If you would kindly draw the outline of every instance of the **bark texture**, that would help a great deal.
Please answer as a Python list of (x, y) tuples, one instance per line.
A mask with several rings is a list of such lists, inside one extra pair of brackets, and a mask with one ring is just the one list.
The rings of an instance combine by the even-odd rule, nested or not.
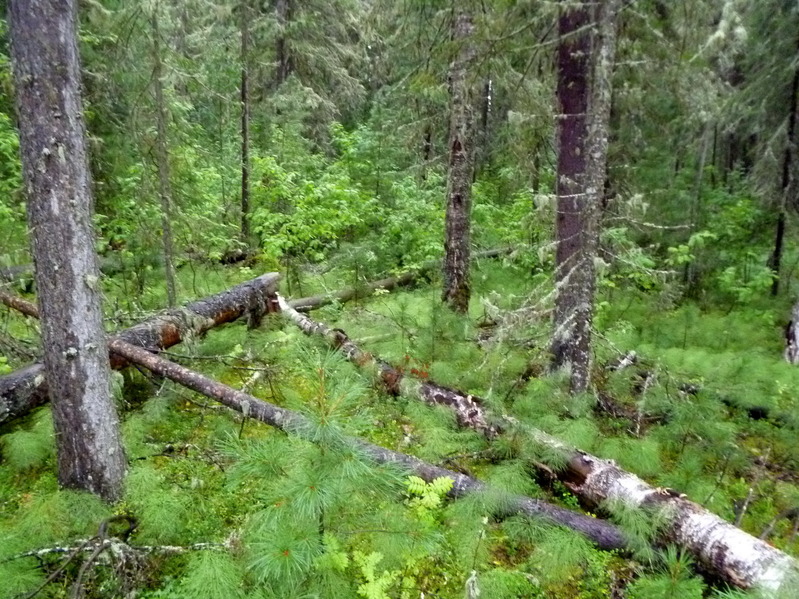
[(104, 339), (98, 266), (92, 227), (92, 203), (80, 88), (80, 72), (76, 27), (76, 3), (72, 0), (15, 0), (8, 6), (20, 139), (29, 228), (32, 233), (32, 249), (41, 316), (45, 368), (52, 385), (59, 482), (62, 486), (87, 490), (111, 501), (121, 495), (126, 462), (119, 434), (119, 422), (110, 396), (108, 355)]
[[(595, 278), (594, 263), (598, 239), (598, 221), (605, 181), (612, 88), (611, 79), (616, 49), (616, 22), (619, 0), (601, 0), (571, 8), (563, 1), (559, 21), (558, 72), (557, 95), (560, 111), (558, 126), (559, 149), (558, 155), (556, 237), (556, 294), (552, 351), (554, 369), (569, 369), (571, 392), (585, 391), (590, 383), (591, 341)], [(593, 36), (590, 30), (592, 24), (596, 31)]]
[[(786, 220), (786, 206), (791, 205), (798, 208), (797, 198), (791, 197), (796, 191), (796, 183), (793, 176), (797, 136), (796, 132), (797, 110), (797, 103), (799, 99), (799, 62), (794, 70), (791, 88), (791, 96), (788, 119), (787, 139), (783, 157), (781, 185), (781, 191), (780, 210), (778, 216), (774, 249), (770, 259), (770, 265), (774, 274), (774, 278), (771, 291), (773, 296), (779, 295), (779, 279), (784, 240)], [(799, 52), (799, 42), (796, 48)]]
[(176, 282), (174, 262), (174, 245), (171, 227), (173, 202), (167, 136), (167, 124), (168, 120), (166, 102), (163, 89), (163, 63), (161, 55), (161, 48), (160, 31), (158, 23), (158, 4), (156, 3), (151, 16), (151, 24), (153, 40), (153, 86), (156, 108), (156, 141), (155, 145), (159, 187), (159, 194), (161, 210), (162, 240), (164, 256), (167, 296), (169, 308), (176, 305)]
[(250, 197), (249, 168), (249, 133), (250, 113), (249, 90), (249, 49), (250, 33), (249, 29), (250, 9), (248, 0), (242, 0), (240, 7), (241, 13), (241, 86), (240, 91), (241, 113), (241, 235), (245, 244), (249, 244), (250, 231), (249, 227)]
[(279, 306), (283, 314), (309, 335), (320, 335), (352, 361), (369, 372), (390, 392), (452, 409), (459, 423), (492, 438), (508, 429), (517, 429), (541, 446), (563, 455), (565, 464), (559, 474), (567, 486), (583, 500), (596, 506), (616, 502), (635, 507), (665, 509), (669, 515), (669, 522), (664, 528), (662, 541), (671, 542), (686, 550), (707, 569), (730, 583), (742, 588), (762, 587), (768, 590), (789, 589), (798, 582), (799, 565), (795, 559), (741, 530), (673, 490), (652, 487), (640, 478), (619, 468), (614, 462), (596, 457), (571, 447), (541, 430), (521, 426), (510, 418), (498, 419), (484, 409), (485, 401), (476, 396), (438, 385), (430, 381), (414, 380), (382, 360), (361, 350), (340, 329), (332, 329), (297, 312), (278, 296)]
[(460, 425), (476, 430), (490, 437), (496, 436), (497, 428), (487, 421), (479, 399), (433, 383), (423, 382), (405, 376), (404, 372), (367, 352), (362, 351), (341, 329), (331, 329), (322, 323), (315, 321), (293, 309), (283, 297), (278, 294), (278, 305), (282, 314), (291, 320), (307, 335), (318, 335), (326, 339), (331, 346), (344, 354), (346, 358), (365, 370), (370, 371), (388, 393), (396, 396), (401, 395), (420, 398), (431, 405), (444, 405), (453, 410)]
[[(241, 284), (223, 292), (192, 303), (182, 309), (164, 312), (133, 327), (119, 333), (115, 337), (153, 351), (168, 348), (191, 336), (201, 335), (215, 326), (231, 322), (247, 314), (251, 325), (255, 325), (261, 316), (270, 309), (276, 284), (279, 278), (279, 274), (271, 273)], [(46, 402), (50, 396), (44, 368), (41, 364), (35, 364), (0, 378), (0, 424), (4, 423), (27, 414), (33, 408)], [(29, 315), (37, 316), (30, 311), (32, 304), (6, 293), (0, 293), (0, 301)], [(111, 366), (117, 370), (128, 364), (118, 357), (111, 356)], [(7, 301), (9, 297), (14, 301)]]
[(475, 56), (474, 41), (474, 27), (471, 16), (463, 6), (457, 9), (454, 17), (452, 35), (454, 41), (459, 47), (457, 56), (450, 66), (449, 77), (450, 105), (449, 162), (447, 201), (445, 224), (445, 255), (443, 269), (444, 284), (441, 299), (456, 312), (465, 313), (468, 309), (470, 294), (469, 267), (470, 263), (470, 233), (471, 191), (474, 169), (474, 137), (473, 96), (469, 70)]
[(293, 71), (293, 63), (290, 46), (287, 34), (287, 29), (291, 22), (293, 14), (292, 5), (292, 0), (276, 0), (275, 5), (275, 14), (278, 27), (278, 34), (275, 42), (276, 60), (277, 61), (275, 73), (274, 86), (276, 90), (286, 81)]
[[(253, 396), (234, 389), (181, 366), (158, 357), (138, 347), (126, 343), (118, 339), (109, 341), (110, 350), (125, 360), (135, 363), (217, 401), (247, 416), (293, 434), (300, 434), (313, 428), (304, 416), (297, 413), (260, 400)], [(509, 494), (496, 516), (520, 514), (543, 519), (553, 524), (564, 526), (579, 532), (603, 549), (618, 549), (626, 546), (626, 540), (620, 530), (612, 524), (528, 497)], [(454, 497), (489, 491), (489, 486), (474, 478), (433, 465), (417, 458), (352, 438), (348, 441), (356, 448), (378, 463), (396, 465), (415, 474), (428, 481), (441, 477), (453, 478), (454, 483), (450, 495)]]

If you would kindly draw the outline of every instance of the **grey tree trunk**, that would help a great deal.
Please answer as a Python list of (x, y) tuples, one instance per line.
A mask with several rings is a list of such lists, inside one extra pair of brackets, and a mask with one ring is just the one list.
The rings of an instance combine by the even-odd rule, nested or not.
[(451, 64), (449, 73), (450, 101), (449, 165), (445, 234), (445, 253), (443, 271), (444, 284), (441, 299), (454, 311), (464, 313), (468, 310), (470, 295), (469, 269), (470, 261), (470, 232), (471, 190), (474, 168), (474, 146), (473, 97), (468, 69), (476, 56), (473, 39), (474, 27), (471, 16), (463, 7), (459, 7), (454, 17), (452, 37), (455, 43), (459, 45), (458, 54)]
[(104, 337), (98, 267), (92, 227), (92, 202), (80, 89), (80, 71), (76, 32), (76, 2), (72, 0), (15, 0), (8, 6), (23, 170), (41, 317), (45, 370), (51, 383), (60, 485), (89, 491), (111, 501), (120, 497), (126, 462), (120, 439), (118, 418), (110, 396), (108, 354)]
[(156, 156), (159, 185), (159, 193), (161, 208), (162, 238), (164, 256), (166, 285), (168, 305), (172, 307), (177, 304), (174, 259), (174, 246), (171, 226), (173, 201), (168, 151), (167, 130), (167, 112), (163, 89), (163, 63), (161, 55), (160, 34), (158, 23), (158, 4), (156, 3), (151, 16), (151, 24), (153, 39), (153, 83), (156, 106), (157, 133), (156, 138)]
[[(570, 373), (570, 388), (573, 393), (584, 391), (590, 383), (591, 351), (591, 330), (595, 283), (594, 263), (598, 238), (598, 220), (605, 180), (609, 121), (612, 90), (611, 78), (615, 54), (618, 0), (601, 0), (569, 8), (564, 1), (559, 22), (558, 74), (557, 95), (560, 108), (558, 123), (559, 148), (558, 155), (556, 238), (556, 292), (552, 352), (554, 369), (567, 369)], [(591, 24), (599, 31), (591, 35)], [(593, 86), (590, 62), (593, 58)]]
[(249, 244), (250, 233), (249, 222), (250, 203), (249, 160), (249, 132), (250, 114), (249, 91), (249, 40), (250, 36), (249, 27), (250, 13), (248, 0), (242, 0), (240, 7), (241, 13), (241, 81), (240, 97), (241, 107), (241, 232), (242, 240), (245, 244)]

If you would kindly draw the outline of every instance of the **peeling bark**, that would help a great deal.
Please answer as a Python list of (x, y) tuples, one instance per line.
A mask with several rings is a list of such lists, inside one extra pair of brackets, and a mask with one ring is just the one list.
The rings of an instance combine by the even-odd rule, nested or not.
[[(233, 321), (245, 315), (249, 317), (251, 325), (255, 325), (260, 317), (270, 310), (270, 303), (279, 275), (274, 272), (241, 284), (223, 292), (200, 300), (180, 309), (167, 311), (117, 334), (115, 338), (155, 351), (168, 348), (191, 336), (200, 335), (216, 326)], [(0, 424), (21, 417), (48, 400), (48, 388), (43, 365), (35, 364), (0, 378)], [(33, 305), (16, 297), (12, 303), (6, 301), (10, 294), (0, 292), (0, 302), (10, 305), (34, 317), (38, 313)], [(128, 366), (126, 361), (111, 355), (111, 368), (118, 369)]]
[[(558, 120), (559, 143), (557, 184), (556, 249), (554, 329), (552, 343), (553, 369), (569, 369), (572, 393), (585, 391), (590, 384), (591, 340), (595, 279), (594, 264), (598, 239), (598, 221), (605, 179), (612, 86), (611, 79), (616, 47), (616, 17), (620, 0), (603, 0), (570, 7), (563, 1), (559, 21), (558, 73), (557, 96), (560, 109)], [(598, 29), (596, 35), (589, 34), (592, 25)], [(593, 56), (593, 74), (589, 59)]]
[(332, 329), (297, 312), (278, 295), (278, 304), (283, 314), (308, 334), (320, 335), (352, 361), (372, 374), (389, 392), (452, 408), (460, 425), (469, 427), (491, 438), (507, 429), (516, 429), (528, 436), (538, 445), (562, 454), (565, 464), (559, 473), (566, 485), (584, 501), (599, 506), (618, 502), (632, 507), (666, 509), (669, 517), (661, 540), (673, 543), (685, 549), (704, 567), (728, 582), (742, 588), (761, 587), (768, 590), (787, 589), (798, 583), (799, 565), (795, 559), (734, 526), (673, 490), (652, 487), (640, 478), (619, 468), (612, 460), (604, 460), (571, 447), (541, 430), (522, 426), (507, 416), (502, 421), (494, 417), (483, 407), (486, 402), (481, 398), (426, 381), (414, 380), (382, 360), (361, 350), (340, 329)]
[(461, 47), (449, 70), (450, 108), (449, 164), (446, 217), (445, 218), (445, 255), (443, 269), (444, 284), (441, 298), (454, 312), (467, 313), (470, 297), (470, 284), (469, 279), (470, 251), (471, 186), (473, 181), (475, 148), (474, 143), (473, 93), (468, 70), (475, 57), (474, 37), (474, 27), (471, 16), (463, 6), (456, 10), (452, 27), (452, 39)]
[(332, 329), (321, 323), (313, 320), (293, 309), (279, 293), (277, 299), (281, 313), (291, 320), (307, 335), (318, 335), (326, 339), (331, 346), (344, 354), (346, 358), (373, 375), (388, 393), (396, 396), (401, 395), (420, 398), (428, 404), (447, 406), (455, 412), (458, 422), (461, 426), (471, 428), (489, 437), (495, 437), (497, 428), (486, 421), (485, 414), (478, 398), (435, 384), (416, 380), (405, 376), (404, 372), (362, 350), (341, 329)]
[[(109, 349), (123, 359), (141, 366), (215, 400), (247, 416), (289, 433), (301, 435), (305, 431), (314, 429), (306, 418), (295, 412), (279, 407), (227, 386), (177, 364), (168, 361), (118, 339), (109, 341)], [(614, 525), (540, 500), (518, 495), (508, 495), (494, 515), (498, 517), (520, 514), (539, 519), (574, 530), (595, 543), (598, 547), (609, 550), (622, 548), (627, 544), (623, 533)], [(449, 496), (460, 497), (470, 494), (490, 491), (490, 487), (477, 479), (439, 467), (416, 458), (350, 437), (348, 443), (377, 463), (395, 465), (428, 481), (441, 477), (453, 478), (454, 484)]]

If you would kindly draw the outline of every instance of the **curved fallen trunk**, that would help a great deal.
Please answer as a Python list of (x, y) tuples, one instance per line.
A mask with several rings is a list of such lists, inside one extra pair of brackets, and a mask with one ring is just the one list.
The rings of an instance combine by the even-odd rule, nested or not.
[[(114, 337), (139, 346), (155, 350), (166, 349), (189, 337), (202, 334), (214, 327), (248, 315), (251, 326), (257, 324), (263, 314), (271, 309), (271, 301), (279, 275), (275, 273), (268, 273), (222, 292), (191, 303), (184, 308), (163, 312), (137, 325), (118, 333)], [(0, 424), (22, 416), (48, 400), (48, 390), (42, 364), (37, 363), (0, 378)], [(35, 305), (0, 290), (0, 301), (30, 316), (38, 317), (38, 311)], [(118, 356), (111, 356), (111, 366), (116, 369), (124, 368), (128, 363)]]
[[(118, 338), (109, 340), (109, 349), (121, 359), (137, 364), (206, 396), (212, 398), (250, 418), (258, 420), (292, 434), (301, 434), (305, 430), (313, 430), (306, 417), (287, 409), (276, 406), (216, 381), (189, 369), (154, 355), (139, 347), (130, 344)], [(592, 541), (599, 547), (607, 550), (620, 549), (626, 546), (625, 537), (617, 527), (607, 522), (532, 498), (518, 495), (509, 495), (497, 516), (520, 514), (543, 519), (555, 524), (567, 527), (580, 533)], [(489, 486), (474, 478), (439, 467), (416, 458), (350, 437), (350, 443), (376, 462), (383, 464), (395, 464), (429, 481), (439, 477), (449, 477), (455, 482), (449, 495), (457, 497), (489, 490)]]
[[(634, 507), (654, 507), (666, 509), (671, 516), (663, 531), (664, 539), (685, 549), (703, 566), (729, 583), (745, 589), (758, 587), (769, 591), (788, 590), (799, 584), (799, 563), (795, 559), (747, 533), (672, 490), (653, 487), (638, 477), (621, 469), (611, 460), (606, 460), (584, 453), (537, 429), (525, 427), (524, 432), (540, 445), (557, 451), (567, 458), (560, 473), (570, 489), (584, 500), (596, 505), (618, 502)], [(283, 314), (309, 335), (320, 335), (353, 362), (371, 372), (389, 392), (419, 398), (428, 403), (448, 406), (455, 411), (459, 423), (492, 437), (507, 427), (519, 427), (517, 423), (506, 417), (502, 423), (492, 419), (483, 407), (484, 401), (477, 397), (431, 383), (411, 380), (402, 372), (359, 348), (340, 329), (332, 329), (296, 311), (278, 294), (278, 304)]]

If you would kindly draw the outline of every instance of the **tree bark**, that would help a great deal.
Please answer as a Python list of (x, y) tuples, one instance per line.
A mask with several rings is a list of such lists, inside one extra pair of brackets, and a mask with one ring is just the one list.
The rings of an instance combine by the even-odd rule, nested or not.
[[(258, 420), (288, 433), (302, 435), (304, 431), (314, 430), (307, 418), (295, 412), (279, 407), (227, 386), (177, 364), (167, 361), (148, 352), (118, 339), (109, 341), (110, 350), (124, 360), (137, 364), (206, 396), (210, 397), (250, 418)], [(627, 544), (623, 534), (615, 525), (531, 498), (517, 495), (508, 495), (499, 511), (495, 515), (499, 517), (520, 514), (540, 519), (575, 530), (592, 541), (600, 548), (609, 550), (622, 548)], [(441, 477), (450, 478), (455, 482), (449, 496), (460, 497), (470, 494), (490, 491), (489, 486), (474, 478), (427, 463), (419, 459), (350, 437), (348, 443), (377, 463), (396, 465), (428, 481)]]
[(791, 98), (786, 145), (783, 157), (780, 208), (777, 223), (774, 249), (770, 261), (770, 265), (774, 275), (771, 291), (772, 296), (777, 296), (779, 292), (779, 279), (786, 220), (786, 207), (792, 203), (796, 208), (797, 204), (796, 199), (789, 198), (796, 187), (793, 174), (793, 168), (794, 157), (797, 140), (796, 130), (797, 112), (797, 103), (799, 99), (799, 63), (794, 71), (791, 89)]
[(274, 82), (275, 91), (286, 81), (293, 71), (293, 62), (288, 41), (287, 30), (292, 18), (292, 0), (276, 0), (275, 7), (275, 13), (278, 29), (278, 33), (275, 44), (276, 60), (276, 66)]
[(157, 1), (151, 14), (151, 24), (153, 40), (153, 84), (156, 107), (157, 132), (156, 137), (156, 155), (161, 209), (162, 241), (164, 255), (167, 298), (169, 307), (176, 306), (176, 286), (174, 262), (174, 245), (171, 227), (173, 202), (167, 138), (167, 110), (163, 90), (163, 61), (161, 55), (158, 7)]
[[(552, 369), (567, 369), (570, 373), (570, 388), (573, 393), (585, 391), (590, 384), (591, 340), (595, 279), (594, 264), (598, 239), (598, 222), (606, 171), (612, 84), (611, 79), (616, 47), (616, 18), (619, 0), (603, 0), (570, 8), (563, 1), (559, 21), (558, 74), (557, 95), (561, 113), (558, 122), (559, 149), (558, 154), (555, 281), (556, 291), (552, 347)], [(588, 29), (593, 25), (597, 30), (594, 45)], [(591, 78), (589, 57), (593, 57), (593, 78)]]
[[(164, 312), (118, 334), (114, 337), (156, 351), (176, 345), (189, 336), (201, 335), (212, 328), (247, 315), (251, 325), (256, 324), (263, 313), (269, 311), (279, 274), (271, 273), (241, 284), (223, 292), (197, 301), (181, 309)], [(29, 413), (33, 408), (46, 402), (49, 396), (47, 378), (42, 364), (35, 364), (0, 378), (0, 425)], [(0, 301), (31, 316), (36, 316), (36, 306), (5, 293), (0, 293)], [(111, 355), (111, 367), (117, 369), (125, 367), (127, 363)]]
[(321, 336), (353, 362), (367, 371), (390, 393), (421, 400), (429, 404), (445, 406), (454, 411), (459, 424), (480, 432), (490, 439), (508, 429), (516, 429), (542, 447), (561, 454), (565, 464), (559, 472), (565, 484), (584, 501), (596, 506), (617, 502), (640, 508), (664, 508), (671, 517), (663, 530), (663, 541), (673, 543), (687, 550), (707, 569), (730, 583), (742, 588), (761, 586), (769, 590), (788, 589), (799, 572), (796, 560), (725, 521), (678, 493), (669, 489), (654, 488), (636, 476), (621, 469), (612, 461), (604, 460), (571, 447), (541, 430), (522, 426), (506, 416), (503, 421), (494, 417), (484, 408), (485, 400), (473, 395), (438, 385), (431, 381), (417, 381), (373, 355), (363, 351), (339, 329), (331, 329), (292, 309), (282, 297), (278, 296), (280, 311), (307, 334)]
[(74, 0), (14, 0), (9, 7), (9, 15), (21, 154), (27, 202), (27, 211), (42, 322), (45, 368), (52, 385), (59, 483), (65, 487), (86, 490), (112, 501), (120, 497), (127, 463), (120, 439), (118, 418), (110, 395), (108, 357), (104, 339), (98, 264), (93, 241), (91, 187), (80, 91), (80, 68), (77, 44), (77, 6)]
[(249, 246), (250, 230), (249, 226), (250, 198), (249, 167), (250, 160), (249, 155), (249, 126), (250, 118), (249, 85), (249, 23), (250, 17), (249, 0), (242, 0), (240, 5), (241, 13), (241, 86), (240, 92), (241, 112), (241, 229), (242, 241)]
[(445, 255), (443, 269), (444, 282), (441, 300), (456, 312), (467, 313), (470, 296), (469, 270), (470, 262), (470, 232), (471, 190), (474, 168), (474, 150), (473, 96), (469, 70), (475, 58), (474, 40), (474, 27), (471, 16), (464, 7), (459, 7), (454, 15), (452, 35), (454, 42), (459, 45), (458, 54), (451, 64), (449, 73), (450, 105), (449, 164), (446, 216), (445, 221)]

